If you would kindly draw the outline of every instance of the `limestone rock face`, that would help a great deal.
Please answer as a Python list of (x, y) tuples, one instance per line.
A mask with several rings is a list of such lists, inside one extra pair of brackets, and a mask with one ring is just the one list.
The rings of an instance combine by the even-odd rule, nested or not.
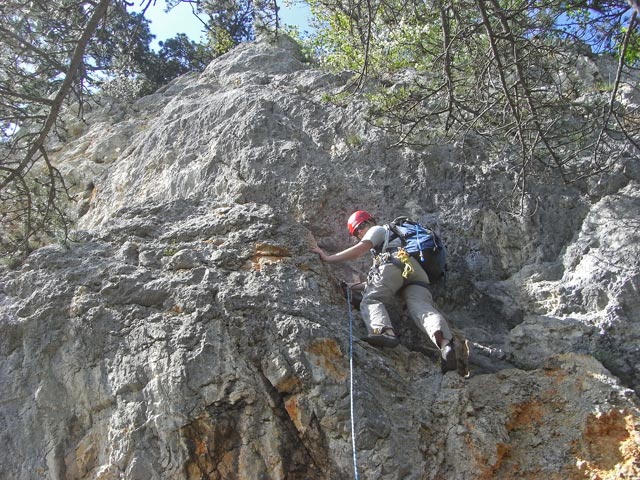
[[(269, 479), (332, 480), (354, 478), (354, 455), (361, 479), (639, 478), (640, 250), (638, 223), (640, 200), (637, 156), (629, 155), (600, 184), (564, 186), (552, 180), (531, 192), (540, 200), (529, 216), (511, 217), (501, 208), (511, 179), (470, 140), (447, 146), (400, 148), (367, 121), (365, 104), (355, 101), (341, 107), (326, 100), (346, 85), (351, 75), (325, 73), (305, 63), (296, 45), (283, 38), (277, 46), (263, 41), (243, 45), (213, 62), (201, 76), (188, 75), (129, 106), (110, 99), (88, 113), (87, 124), (68, 125), (71, 135), (65, 144), (51, 145), (57, 166), (86, 191), (77, 230), (69, 247), (50, 246), (34, 251), (18, 269), (0, 271), (0, 479)], [(368, 260), (337, 266), (322, 265), (308, 247), (314, 237), (331, 252), (348, 246), (345, 218), (362, 207), (384, 222), (404, 213), (437, 227), (448, 242), (450, 270), (446, 284), (432, 287), (434, 298), (470, 349), (469, 375), (441, 374), (434, 348), (409, 320), (400, 303), (389, 307), (402, 344), (395, 349), (376, 349), (358, 339), (366, 333), (358, 311), (348, 308), (338, 282), (365, 280)]]

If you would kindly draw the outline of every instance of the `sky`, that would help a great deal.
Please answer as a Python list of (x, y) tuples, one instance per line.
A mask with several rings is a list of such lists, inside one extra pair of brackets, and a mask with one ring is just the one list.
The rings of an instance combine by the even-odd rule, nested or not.
[[(202, 29), (201, 24), (192, 13), (191, 8), (188, 4), (182, 3), (173, 8), (169, 13), (163, 12), (166, 6), (164, 0), (157, 0), (155, 5), (150, 6), (146, 13), (146, 17), (151, 23), (150, 27), (151, 33), (156, 36), (153, 46), (157, 46), (157, 42), (172, 38), (179, 33), (185, 33), (190, 38), (195, 41), (201, 40), (202, 35)], [(280, 2), (280, 12), (283, 23), (299, 27), (300, 31), (309, 30), (308, 19), (310, 14), (307, 5), (301, 2), (296, 2), (296, 5), (289, 6), (285, 6), (283, 1)], [(140, 11), (139, 0), (137, 0), (133, 8), (134, 11)]]

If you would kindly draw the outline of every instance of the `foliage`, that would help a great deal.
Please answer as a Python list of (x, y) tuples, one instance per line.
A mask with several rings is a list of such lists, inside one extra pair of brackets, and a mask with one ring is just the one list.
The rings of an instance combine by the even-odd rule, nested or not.
[[(354, 88), (362, 87), (369, 76), (379, 80), (380, 89), (369, 92), (377, 124), (396, 135), (399, 143), (431, 143), (469, 136), (480, 138), (499, 155), (505, 144), (519, 149), (519, 162), (504, 167), (513, 177), (513, 191), (517, 198), (526, 199), (530, 182), (555, 171), (570, 183), (613, 167), (627, 147), (638, 150), (638, 113), (619, 102), (620, 89), (638, 90), (624, 75), (639, 65), (638, 1), (616, 0), (308, 0), (317, 22), (311, 45), (327, 66), (359, 72)], [(186, 72), (203, 70), (211, 59), (243, 41), (252, 40), (262, 30), (279, 32), (278, 0), (167, 0), (168, 7), (187, 1), (208, 32), (209, 46), (199, 45), (181, 34), (160, 44), (158, 53), (149, 48), (153, 39), (143, 12), (156, 1), (145, 0), (142, 14), (131, 13), (125, 0), (5, 0), (0, 6), (0, 182), (0, 250), (28, 252), (36, 243), (61, 232), (65, 237), (69, 223), (62, 200), (70, 197), (69, 189), (48, 156), (47, 139), (65, 132), (57, 120), (61, 109), (73, 106), (80, 116), (86, 96), (101, 89), (127, 97), (148, 92)], [(595, 56), (615, 58), (617, 65), (608, 76), (586, 81), (578, 72)]]
[[(278, 13), (279, 8), (277, 0), (202, 0), (191, 3), (194, 13), (202, 22), (207, 31), (209, 39), (209, 48), (215, 56), (222, 55), (235, 46), (243, 42), (254, 40), (256, 36), (256, 30), (262, 29), (276, 32), (280, 29)], [(185, 0), (168, 0), (169, 9)], [(201, 18), (206, 17), (206, 21)]]
[(640, 66), (640, 32), (636, 29), (630, 29), (626, 27), (621, 30), (621, 34), (623, 38), (626, 37), (629, 39), (628, 47), (624, 56), (624, 63), (628, 65)]
[(99, 68), (103, 59), (99, 55), (91, 61), (85, 61), (85, 53), (91, 37), (107, 14), (109, 0), (101, 0), (91, 6), (69, 0), (51, 1), (8, 0), (0, 8), (0, 61), (2, 65), (0, 76), (0, 217), (3, 225), (0, 246), (3, 251), (29, 251), (34, 241), (42, 236), (52, 236), (55, 223), (61, 223), (61, 231), (66, 232), (68, 222), (61, 207), (61, 198), (68, 197), (67, 187), (55, 166), (50, 162), (45, 144), (50, 132), (55, 131), (57, 117), (70, 93), (74, 94), (81, 108), (87, 80)]
[(59, 236), (66, 239), (70, 222), (65, 204), (71, 200), (70, 190), (54, 164), (50, 161), (46, 145), (51, 136), (64, 136), (64, 129), (57, 118), (64, 108), (73, 109), (81, 116), (85, 100), (102, 87), (126, 96), (128, 90), (149, 91), (188, 71), (203, 70), (213, 55), (204, 47), (180, 35), (163, 43), (158, 54), (150, 49), (150, 43), (154, 38), (143, 15), (128, 12), (126, 3), (120, 0), (6, 0), (0, 6), (0, 218), (0, 251), (28, 253), (32, 248)]
[[(349, 69), (359, 73), (353, 87), (362, 87), (367, 77), (381, 78), (380, 89), (371, 95), (376, 122), (394, 134), (400, 143), (435, 143), (471, 135), (482, 138), (487, 147), (495, 146), (495, 156), (511, 158), (500, 154), (505, 145), (516, 145), (521, 155), (518, 163), (504, 166), (513, 176), (513, 190), (516, 198), (526, 198), (530, 181), (554, 171), (568, 182), (574, 182), (612, 167), (622, 154), (624, 140), (637, 149), (637, 123), (624, 121), (631, 114), (616, 99), (625, 72), (637, 66), (637, 16), (625, 1), (495, 0), (372, 0), (365, 2), (334, 0), (310, 0), (320, 28), (315, 38), (315, 47), (325, 64), (336, 69)], [(579, 72), (597, 55), (616, 57), (620, 65), (610, 78), (595, 79), (590, 85)], [(606, 95), (596, 91), (597, 84), (610, 83)], [(625, 87), (637, 89), (637, 85), (629, 82)]]
[[(94, 41), (89, 44), (88, 56), (100, 66), (100, 71), (108, 74), (106, 81), (109, 89), (113, 90), (114, 82), (120, 89), (127, 85), (131, 90), (122, 89), (125, 96), (148, 94), (177, 77), (185, 73), (203, 71), (214, 56), (207, 46), (190, 40), (185, 34), (178, 34), (174, 37), (159, 43), (160, 48), (158, 52), (151, 50), (150, 45), (154, 38), (149, 29), (149, 22), (142, 13), (132, 13), (122, 8), (113, 8), (106, 23), (110, 27), (97, 30)], [(96, 84), (102, 87), (104, 83), (97, 81)]]
[[(142, 13), (133, 13), (126, 10), (133, 5), (126, 0), (6, 0), (0, 4), (0, 148), (0, 217), (2, 224), (0, 235), (0, 251), (28, 253), (31, 249), (59, 234), (66, 238), (70, 221), (62, 199), (71, 200), (70, 190), (57, 169), (49, 160), (46, 144), (52, 136), (64, 137), (64, 128), (57, 118), (63, 109), (73, 109), (81, 116), (86, 98), (99, 91), (125, 98), (132, 98), (152, 91), (181, 74), (192, 71), (202, 71), (214, 56), (222, 54), (240, 42), (253, 39), (257, 29), (279, 29), (276, 0), (209, 0), (185, 1), (209, 31), (210, 45), (197, 44), (182, 34), (160, 43), (159, 52), (151, 51), (150, 44), (154, 37), (144, 16), (148, 8), (155, 5), (156, 0), (142, 0)], [(167, 0), (168, 9), (184, 0)]]
[(218, 51), (222, 52), (225, 47), (236, 45), (243, 41), (252, 40), (254, 37), (253, 20), (254, 14), (254, 6), (252, 1), (246, 0), (235, 1), (231, 0), (214, 1), (206, 0), (199, 6), (203, 11), (208, 14), (211, 19), (209, 25), (213, 41), (216, 46)]
[(174, 78), (189, 72), (199, 72), (203, 71), (213, 58), (213, 54), (206, 46), (192, 41), (184, 34), (179, 34), (175, 37), (160, 43), (160, 50), (158, 54), (158, 60), (154, 63), (149, 63), (146, 68), (142, 69), (144, 75), (158, 85), (163, 85)]

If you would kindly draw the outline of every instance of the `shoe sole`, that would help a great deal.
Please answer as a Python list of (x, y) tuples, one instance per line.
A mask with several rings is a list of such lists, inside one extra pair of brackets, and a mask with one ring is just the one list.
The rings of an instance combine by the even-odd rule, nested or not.
[(393, 348), (399, 345), (399, 341), (397, 337), (393, 337), (386, 335), (372, 335), (363, 338), (363, 340), (373, 346), (378, 347), (382, 347)]

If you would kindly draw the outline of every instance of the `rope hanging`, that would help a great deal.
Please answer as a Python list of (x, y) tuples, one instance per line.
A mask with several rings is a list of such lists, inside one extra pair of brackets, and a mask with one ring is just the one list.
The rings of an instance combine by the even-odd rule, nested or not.
[(355, 480), (359, 479), (357, 464), (356, 437), (355, 432), (354, 398), (353, 357), (353, 317), (351, 305), (352, 297), (351, 287), (348, 284), (346, 288), (347, 294), (347, 301), (349, 320), (349, 357), (350, 379), (350, 406), (351, 428), (353, 458), (354, 476)]

